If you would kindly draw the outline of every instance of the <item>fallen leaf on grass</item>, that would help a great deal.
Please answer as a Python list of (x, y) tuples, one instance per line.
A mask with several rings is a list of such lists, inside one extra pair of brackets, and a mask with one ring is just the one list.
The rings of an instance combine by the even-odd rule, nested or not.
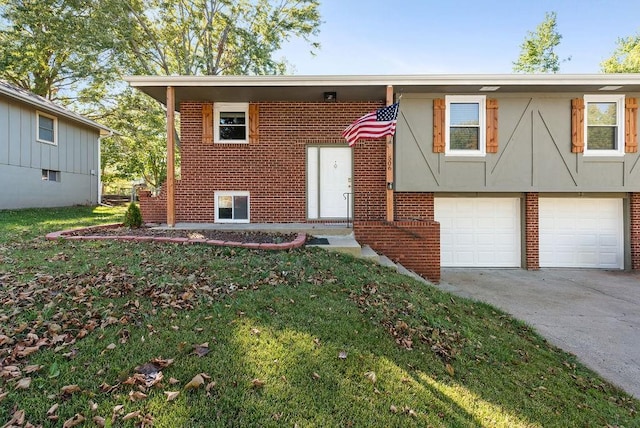
[(396, 412), (397, 414), (398, 410), (396, 406), (395, 405), (391, 405), (390, 407), (390, 411), (395, 414)]
[(199, 345), (195, 345), (194, 348), (194, 354), (195, 354), (200, 357), (206, 356), (209, 352), (209, 344), (210, 343), (206, 342), (204, 343)]
[(258, 389), (262, 388), (265, 384), (266, 383), (262, 380), (258, 378), (256, 378), (251, 381), (253, 389)]
[(147, 398), (147, 395), (143, 393), (140, 391), (130, 391), (129, 395), (129, 399), (132, 401), (138, 401)]
[(16, 356), (20, 358), (23, 358), (32, 354), (38, 351), (39, 350), (39, 346), (32, 346), (30, 347), (25, 347), (22, 349), (16, 352)]
[(453, 377), (455, 373), (455, 371), (452, 365), (448, 363), (445, 366), (445, 368), (448, 374)]
[(312, 375), (313, 379), (317, 380), (321, 378), (321, 376), (317, 373), (315, 372), (314, 371)]
[(260, 330), (256, 328), (252, 328), (250, 331), (252, 335), (254, 335), (259, 336), (261, 332)]
[(141, 412), (140, 410), (136, 410), (138, 411), (131, 412), (127, 414), (123, 417), (123, 421), (126, 421), (132, 419), (137, 418), (140, 416)]
[(22, 426), (24, 424), (25, 420), (25, 411), (23, 410), (16, 410), (13, 414), (11, 420), (6, 424), (2, 426), (5, 427), (9, 427), (14, 426), (14, 424), (18, 426)]
[(347, 352), (345, 351), (340, 351), (339, 355), (338, 356), (339, 359), (346, 359), (347, 357)]
[(167, 401), (173, 401), (179, 395), (179, 391), (165, 391), (164, 394), (167, 395)]
[(169, 380), (169, 384), (172, 385), (179, 383), (179, 380), (176, 379), (172, 377)]
[(8, 394), (8, 392), (1, 392), (0, 395), (0, 402), (2, 402), (2, 401)]
[(106, 425), (106, 421), (105, 418), (98, 416), (94, 416), (93, 421), (96, 425), (100, 427), (104, 427)]
[(81, 389), (78, 385), (74, 384), (72, 385), (68, 385), (61, 388), (61, 394), (68, 394), (68, 395), (72, 394), (76, 392), (80, 392), (82, 390)]
[(108, 350), (112, 350), (116, 348), (116, 344), (115, 343), (111, 343), (105, 348)]
[(47, 412), (47, 416), (51, 419), (51, 418), (56, 412), (59, 406), (59, 404), (57, 403), (53, 405), (52, 405)]
[(65, 421), (63, 425), (63, 428), (72, 428), (77, 426), (83, 423), (85, 420), (84, 416), (81, 414), (76, 414), (71, 418)]
[(193, 389), (197, 389), (202, 385), (204, 384), (204, 379), (201, 374), (199, 374), (195, 376), (194, 377), (190, 382), (185, 385), (184, 389), (187, 390)]
[(375, 384), (377, 380), (377, 377), (375, 372), (371, 371), (365, 373), (365, 377), (373, 384)]
[(15, 389), (28, 389), (30, 385), (31, 381), (31, 378), (29, 377), (25, 378), (20, 379), (16, 385)]
[(26, 365), (24, 369), (25, 373), (29, 374), (34, 372), (38, 371), (44, 367), (45, 366), (39, 365)]
[(14, 340), (8, 336), (4, 335), (0, 335), (0, 346), (7, 344), (9, 344), (10, 345), (14, 343)]

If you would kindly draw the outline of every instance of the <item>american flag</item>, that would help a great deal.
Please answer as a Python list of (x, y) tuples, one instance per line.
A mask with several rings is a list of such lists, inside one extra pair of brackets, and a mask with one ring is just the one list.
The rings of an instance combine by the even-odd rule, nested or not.
[(378, 138), (389, 135), (394, 135), (396, 127), (399, 103), (396, 103), (389, 106), (376, 110), (365, 115), (355, 121), (343, 131), (342, 136), (346, 139), (351, 147), (361, 138)]

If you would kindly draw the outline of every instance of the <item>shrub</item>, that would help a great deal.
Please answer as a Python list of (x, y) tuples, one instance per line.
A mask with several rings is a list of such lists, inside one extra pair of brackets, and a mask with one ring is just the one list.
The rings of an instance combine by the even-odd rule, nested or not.
[(123, 222), (124, 226), (131, 228), (138, 228), (142, 226), (142, 217), (141, 212), (138, 206), (133, 202), (131, 202), (128, 207), (125, 213)]

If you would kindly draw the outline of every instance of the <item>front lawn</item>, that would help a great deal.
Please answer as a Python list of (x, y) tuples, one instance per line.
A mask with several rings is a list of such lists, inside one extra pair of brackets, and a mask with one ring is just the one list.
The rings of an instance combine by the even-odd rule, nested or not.
[(391, 427), (395, 426), (526, 427), (639, 427), (638, 403), (578, 363), (574, 357), (556, 349), (524, 325), (492, 307), (455, 297), (368, 262), (318, 249), (271, 252), (193, 245), (97, 241), (79, 242), (44, 240), (46, 232), (78, 226), (121, 221), (124, 209), (76, 208), (0, 212), (0, 424), (59, 426), (206, 426)]

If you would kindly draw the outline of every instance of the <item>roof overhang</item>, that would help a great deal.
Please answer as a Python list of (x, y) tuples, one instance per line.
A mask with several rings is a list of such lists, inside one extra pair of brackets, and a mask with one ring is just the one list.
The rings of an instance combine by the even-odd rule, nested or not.
[(424, 93), (447, 94), (564, 92), (597, 93), (619, 93), (640, 92), (640, 74), (578, 74), (564, 75), (558, 74), (542, 75), (505, 74), (501, 75), (400, 75), (262, 76), (130, 76), (125, 78), (129, 84), (166, 105), (166, 89), (170, 86), (175, 89), (176, 109), (184, 101), (203, 101), (240, 102), (263, 101), (322, 102), (325, 92), (336, 92), (338, 101), (365, 101), (386, 100), (386, 86), (392, 85), (395, 93)]
[(74, 112), (56, 104), (45, 98), (41, 97), (21, 88), (12, 85), (4, 81), (0, 81), (0, 93), (12, 99), (20, 101), (44, 112), (60, 117), (64, 117), (70, 120), (84, 125), (99, 131), (100, 136), (109, 136), (118, 133), (111, 129), (94, 121)]

